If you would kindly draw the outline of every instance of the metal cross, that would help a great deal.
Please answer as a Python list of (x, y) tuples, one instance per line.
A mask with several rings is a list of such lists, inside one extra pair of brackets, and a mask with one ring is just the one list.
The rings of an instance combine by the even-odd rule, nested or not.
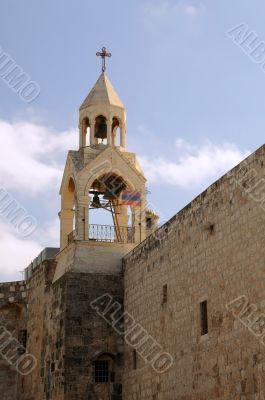
[(102, 52), (97, 52), (96, 55), (97, 56), (102, 58), (102, 72), (105, 72), (106, 68), (106, 64), (105, 61), (106, 57), (111, 57), (112, 55), (111, 53), (107, 53), (107, 51), (105, 47), (102, 47)]

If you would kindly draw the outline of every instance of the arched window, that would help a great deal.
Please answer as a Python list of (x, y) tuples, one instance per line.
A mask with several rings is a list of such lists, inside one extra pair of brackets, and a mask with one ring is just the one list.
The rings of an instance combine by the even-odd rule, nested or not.
[(101, 139), (101, 143), (106, 144), (107, 142), (107, 122), (106, 117), (102, 116), (104, 115), (98, 115), (100, 116), (96, 117), (95, 124), (95, 138), (98, 139), (98, 142), (99, 144)]

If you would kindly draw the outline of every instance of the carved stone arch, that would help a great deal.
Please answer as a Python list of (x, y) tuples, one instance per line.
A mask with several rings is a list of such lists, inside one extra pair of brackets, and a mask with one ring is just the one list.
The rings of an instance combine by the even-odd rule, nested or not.
[(113, 358), (111, 359), (116, 360), (117, 356), (117, 354), (112, 352), (106, 351), (97, 351), (92, 358), (92, 362), (100, 358), (105, 356), (108, 357)]
[(64, 248), (69, 242), (72, 238), (76, 223), (76, 187), (74, 177), (71, 175), (65, 179), (64, 185), (62, 189), (61, 200), (60, 224), (60, 228), (61, 248)]
[(72, 209), (74, 205), (76, 198), (76, 187), (75, 180), (72, 174), (65, 180), (64, 188), (63, 186), (62, 193), (62, 208), (67, 209)]
[(112, 174), (123, 179), (126, 184), (126, 188), (129, 190), (134, 190), (135, 187), (131, 181), (126, 177), (118, 171), (117, 170), (113, 168), (114, 169), (106, 169), (105, 171), (101, 169), (97, 174), (93, 174), (88, 180), (85, 186), (84, 191), (84, 196), (88, 196), (89, 192), (90, 191), (92, 187), (94, 182), (100, 179), (104, 176), (108, 175), (108, 176)]

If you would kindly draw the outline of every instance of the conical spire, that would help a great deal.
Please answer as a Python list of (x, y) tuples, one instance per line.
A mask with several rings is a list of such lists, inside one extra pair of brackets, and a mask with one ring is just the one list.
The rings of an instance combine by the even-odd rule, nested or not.
[(102, 72), (102, 73), (94, 86), (82, 104), (79, 110), (81, 110), (90, 106), (98, 104), (110, 105), (115, 106), (120, 108), (124, 108), (124, 106), (118, 95), (112, 85), (105, 73), (106, 72)]

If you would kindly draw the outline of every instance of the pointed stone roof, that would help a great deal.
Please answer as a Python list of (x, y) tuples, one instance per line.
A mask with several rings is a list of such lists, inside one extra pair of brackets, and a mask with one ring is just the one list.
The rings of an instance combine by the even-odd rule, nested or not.
[(82, 104), (80, 110), (89, 106), (99, 104), (103, 104), (110, 105), (122, 108), (124, 108), (124, 106), (118, 95), (112, 85), (105, 73), (103, 72), (90, 92)]

